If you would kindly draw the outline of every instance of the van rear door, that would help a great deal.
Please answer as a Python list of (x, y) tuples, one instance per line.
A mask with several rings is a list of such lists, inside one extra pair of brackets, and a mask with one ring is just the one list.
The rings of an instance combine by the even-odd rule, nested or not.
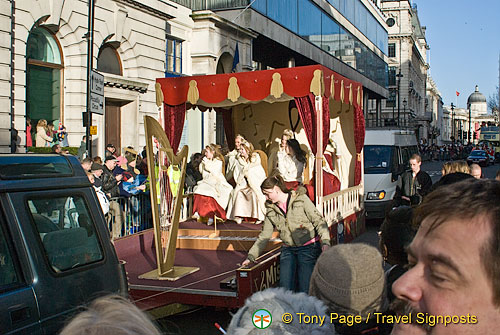
[[(31, 276), (30, 271), (21, 267), (21, 264), (27, 264), (24, 252), (20, 248), (22, 244), (19, 240), (16, 229), (8, 229), (4, 211), (0, 205), (0, 334), (15, 334), (19, 333), (30, 334), (41, 334), (37, 304), (32, 287), (28, 283)], [(19, 254), (23, 257), (22, 261), (19, 257)], [(14, 241), (13, 236), (17, 237)], [(17, 251), (14, 246), (18, 247)]]

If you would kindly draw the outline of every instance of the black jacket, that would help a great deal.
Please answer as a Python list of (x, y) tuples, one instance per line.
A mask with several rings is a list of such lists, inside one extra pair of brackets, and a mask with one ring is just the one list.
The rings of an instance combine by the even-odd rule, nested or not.
[(113, 197), (118, 197), (120, 196), (120, 192), (119, 188), (118, 183), (112, 171), (110, 171), (104, 164), (103, 169), (103, 173), (101, 177), (102, 181), (102, 189), (104, 193), (109, 194)]
[[(429, 175), (424, 171), (420, 170), (417, 174), (415, 180), (413, 181), (412, 171), (408, 171), (402, 174), (397, 186), (395, 195), (394, 200), (394, 207), (405, 205), (416, 205), (420, 204), (424, 196), (428, 194), (431, 190), (432, 185), (432, 181)], [(402, 199), (402, 195), (410, 198), (410, 202)]]

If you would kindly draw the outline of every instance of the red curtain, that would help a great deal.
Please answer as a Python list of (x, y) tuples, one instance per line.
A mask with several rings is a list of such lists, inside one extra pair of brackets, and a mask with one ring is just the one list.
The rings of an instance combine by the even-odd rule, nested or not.
[(167, 136), (173, 149), (174, 153), (177, 153), (181, 138), (185, 119), (186, 107), (185, 103), (179, 105), (173, 106), (164, 104), (164, 111), (165, 117), (164, 116), (165, 123), (164, 128)]
[[(311, 93), (309, 95), (302, 97), (296, 97), (295, 100), (299, 114), (301, 120), (310, 146), (313, 153), (316, 155), (317, 151), (316, 130), (316, 117), (317, 115), (315, 109), (315, 95)], [(328, 142), (330, 126), (329, 109), (329, 99), (324, 96), (322, 100), (323, 110), (323, 145), (322, 151), (323, 153)]]
[(217, 107), (215, 108), (214, 108), (217, 113), (221, 113), (223, 120), (223, 125), (227, 143), (229, 150), (232, 151), (235, 147), (234, 140), (235, 136), (234, 131), (232, 120), (232, 109), (226, 109), (218, 107)]
[(365, 135), (365, 121), (362, 109), (358, 105), (354, 109), (354, 135), (356, 151), (357, 155), (355, 163), (355, 185), (359, 185), (361, 181), (361, 155), (360, 155), (364, 145)]

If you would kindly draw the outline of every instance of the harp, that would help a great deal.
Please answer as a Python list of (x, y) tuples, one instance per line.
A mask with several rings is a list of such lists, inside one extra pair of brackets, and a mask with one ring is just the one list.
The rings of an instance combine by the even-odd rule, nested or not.
[(174, 266), (175, 255), (179, 224), (180, 213), (183, 200), (183, 189), (188, 153), (188, 147), (184, 146), (176, 156), (161, 125), (153, 118), (145, 115), (144, 119), (148, 169), (149, 173), (154, 235), (157, 263), (157, 269), (150, 271), (139, 276), (139, 278), (146, 279), (167, 280), (174, 281), (199, 270), (197, 267)]

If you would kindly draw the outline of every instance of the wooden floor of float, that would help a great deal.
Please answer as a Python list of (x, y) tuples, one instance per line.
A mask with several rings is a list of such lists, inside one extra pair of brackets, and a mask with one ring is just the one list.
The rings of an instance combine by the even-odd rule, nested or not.
[[(217, 224), (217, 232), (214, 225), (209, 225), (193, 220), (179, 223), (178, 239), (174, 266), (200, 267), (199, 270), (175, 281), (143, 279), (138, 277), (156, 268), (156, 255), (154, 245), (154, 236), (152, 228), (143, 232), (118, 239), (114, 241), (116, 251), (119, 259), (125, 262), (131, 297), (140, 308), (149, 309), (175, 302), (181, 303), (219, 306), (236, 307), (237, 290), (221, 288), (220, 282), (234, 276), (242, 261), (246, 259), (247, 253), (261, 231), (262, 225), (247, 223), (237, 224), (231, 220)], [(275, 233), (268, 249), (274, 248), (281, 242)]]

